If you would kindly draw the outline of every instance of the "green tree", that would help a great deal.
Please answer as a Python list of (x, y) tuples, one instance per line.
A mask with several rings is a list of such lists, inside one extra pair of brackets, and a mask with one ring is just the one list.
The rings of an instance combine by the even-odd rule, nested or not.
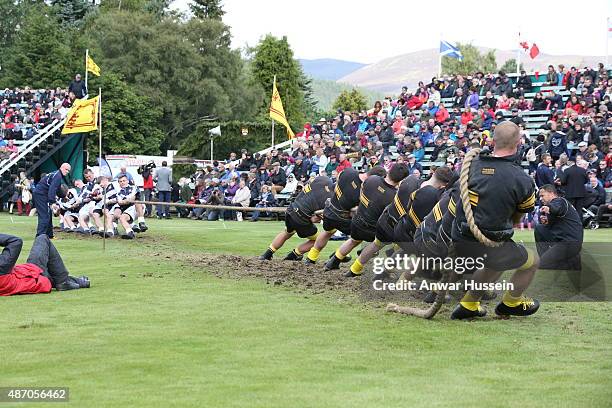
[(355, 88), (349, 90), (343, 90), (338, 96), (334, 102), (332, 106), (335, 109), (341, 109), (345, 111), (349, 111), (354, 112), (363, 110), (367, 109), (368, 105), (367, 99), (365, 95)]
[(86, 16), (93, 8), (92, 4), (86, 0), (52, 0), (51, 3), (57, 9), (56, 14), (63, 26), (74, 27), (80, 26)]
[(469, 44), (464, 44), (458, 43), (457, 46), (461, 51), (463, 57), (463, 61), (447, 57), (442, 57), (442, 73), (447, 74), (454, 74), (469, 75), (479, 71), (486, 73), (492, 73), (496, 71), (497, 65), (494, 50), (491, 50), (482, 55), (476, 46)]
[(297, 60), (294, 59), (293, 54), (286, 37), (279, 39), (269, 34), (255, 47), (252, 62), (252, 69), (254, 78), (267, 93), (268, 97), (260, 110), (263, 118), (267, 115), (269, 100), (272, 90), (273, 79), (275, 75), (277, 87), (283, 103), (286, 116), (292, 126), (301, 127), (305, 120), (305, 113), (308, 109), (308, 102), (305, 97), (307, 92), (305, 77)]
[[(158, 127), (162, 117), (162, 112), (160, 108), (154, 105), (150, 98), (138, 95), (116, 74), (106, 70), (100, 77), (93, 77), (90, 81), (90, 97), (98, 93), (97, 88), (102, 87), (103, 153), (108, 154), (133, 153), (155, 155), (162, 153), (160, 147), (165, 135)], [(92, 143), (88, 148), (91, 157), (98, 157), (98, 143)]]
[(182, 139), (188, 135), (199, 121), (212, 118), (226, 120), (239, 117), (243, 120), (249, 119), (243, 116), (253, 111), (252, 104), (257, 104), (262, 95), (256, 92), (245, 92), (243, 65), (239, 51), (230, 49), (231, 38), (228, 27), (218, 20), (204, 19), (192, 19), (187, 21), (171, 16), (160, 20), (150, 13), (106, 10), (87, 29), (87, 39), (101, 68), (107, 67), (113, 71), (123, 74), (125, 82), (133, 87), (138, 94), (147, 96), (164, 112), (160, 127), (167, 136), (162, 148), (176, 148)]
[[(516, 62), (517, 62), (515, 58), (511, 58), (511, 59), (506, 60), (500, 69), (501, 70), (507, 73), (514, 73), (517, 71)], [(521, 62), (520, 66), (520, 70), (523, 70), (524, 68), (523, 64)]]
[(221, 20), (225, 13), (222, 7), (220, 0), (192, 0), (189, 6), (192, 12), (196, 18), (205, 19), (212, 19)]
[(36, 88), (44, 88), (60, 86), (65, 87), (77, 68), (82, 59), (76, 60), (70, 46), (69, 31), (63, 29), (56, 18), (52, 8), (41, 2), (28, 8), (22, 22), (22, 28), (17, 32), (12, 46), (5, 54), (5, 59), (0, 75), (0, 83), (3, 87), (30, 86)]

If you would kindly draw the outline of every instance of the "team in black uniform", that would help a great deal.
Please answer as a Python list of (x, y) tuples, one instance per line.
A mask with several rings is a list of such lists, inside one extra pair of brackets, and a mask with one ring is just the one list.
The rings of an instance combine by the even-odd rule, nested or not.
[[(323, 230), (318, 236), (313, 246), (308, 253), (304, 260), (307, 263), (315, 263), (318, 259), (320, 251), (325, 247), (329, 240), (337, 230), (349, 236), (350, 234), (352, 211), (359, 203), (362, 182), (372, 175), (386, 177), (386, 171), (381, 166), (376, 166), (367, 173), (361, 173), (351, 167), (344, 169), (339, 175), (332, 196), (326, 203), (323, 214)], [(346, 257), (345, 260), (351, 259)]]
[(448, 167), (442, 167), (437, 169), (432, 177), (427, 181), (421, 184), (415, 177), (411, 176), (404, 180), (401, 184), (391, 203), (386, 207), (383, 213), (379, 218), (377, 223), (374, 242), (365, 248), (352, 265), (346, 276), (355, 277), (362, 273), (363, 267), (372, 257), (376, 256), (380, 249), (393, 242), (399, 243), (400, 240), (412, 242), (413, 232), (438, 201), (442, 191), (453, 178), (453, 173)]
[(319, 176), (305, 186), (301, 192), (287, 210), (285, 220), (286, 230), (278, 234), (264, 253), (259, 258), (263, 260), (268, 260), (272, 259), (274, 253), (295, 233), (301, 238), (307, 238), (308, 240), (296, 248), (284, 258), (286, 260), (298, 260), (302, 258), (303, 254), (311, 249), (317, 237), (317, 228), (315, 224), (321, 221), (322, 216), (315, 213), (323, 209), (327, 200), (330, 198), (333, 192), (333, 184), (330, 178), (323, 176)]
[(356, 213), (351, 220), (350, 238), (344, 243), (328, 261), (325, 266), (326, 270), (338, 269), (341, 262), (356, 246), (363, 241), (373, 242), (375, 238), (376, 225), (380, 216), (388, 204), (392, 202), (400, 182), (408, 176), (407, 166), (402, 163), (395, 163), (385, 178), (377, 176), (371, 176), (363, 183), (360, 194), (360, 202)]

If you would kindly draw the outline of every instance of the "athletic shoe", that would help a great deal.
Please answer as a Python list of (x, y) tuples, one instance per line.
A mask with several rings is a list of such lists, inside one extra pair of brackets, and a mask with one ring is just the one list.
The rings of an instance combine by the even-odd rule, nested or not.
[(56, 285), (56, 289), (59, 291), (63, 291), (79, 289), (81, 288), (80, 284), (71, 279), (67, 279), (64, 283)]
[(335, 270), (340, 268), (340, 266), (341, 260), (334, 255), (336, 254), (333, 254), (328, 260), (325, 264), (324, 269), (327, 270)]
[(259, 258), (259, 260), (271, 260), (274, 254), (274, 253), (269, 247)]
[(140, 228), (137, 224), (133, 224), (131, 227), (133, 232), (134, 231), (135, 233), (139, 233), (141, 232)]
[(456, 320), (469, 319), (479, 317), (484, 317), (487, 313), (486, 309), (480, 308), (476, 311), (472, 311), (464, 307), (460, 304), (458, 304), (453, 311), (451, 315), (451, 320)]
[(502, 302), (497, 305), (495, 309), (495, 313), (500, 316), (528, 316), (536, 313), (539, 308), (540, 304), (538, 300), (529, 298), (523, 296), (519, 305), (511, 307)]
[(137, 225), (139, 226), (140, 232), (146, 232), (148, 230), (148, 226), (144, 223), (146, 222), (141, 222)]
[[(340, 261), (341, 263), (345, 263), (350, 262), (352, 258), (350, 257), (352, 256), (348, 255), (341, 260)], [(332, 253), (329, 258), (330, 259), (335, 256), (335, 253)]]
[(348, 278), (352, 278), (361, 276), (362, 275), (355, 274), (351, 271), (350, 270), (343, 275), (343, 276)]
[(135, 235), (133, 231), (128, 232), (128, 233), (121, 236), (122, 239), (134, 239), (135, 237)]
[(293, 250), (282, 260), (289, 261), (300, 261), (303, 259), (303, 255), (299, 255)]
[(316, 264), (316, 262), (312, 260), (307, 256), (303, 258), (305, 259), (303, 260), (304, 264), (308, 265), (312, 265)]

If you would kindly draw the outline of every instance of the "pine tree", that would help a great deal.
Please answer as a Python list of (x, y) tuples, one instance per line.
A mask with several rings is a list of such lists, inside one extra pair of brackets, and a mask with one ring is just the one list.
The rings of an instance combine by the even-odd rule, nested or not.
[(72, 27), (76, 27), (80, 26), (83, 20), (92, 7), (91, 3), (86, 0), (52, 0), (51, 4), (57, 8), (57, 16), (63, 24)]
[(205, 19), (212, 19), (221, 20), (225, 13), (222, 7), (220, 0), (193, 0), (191, 4), (190, 3), (190, 8), (196, 18)]

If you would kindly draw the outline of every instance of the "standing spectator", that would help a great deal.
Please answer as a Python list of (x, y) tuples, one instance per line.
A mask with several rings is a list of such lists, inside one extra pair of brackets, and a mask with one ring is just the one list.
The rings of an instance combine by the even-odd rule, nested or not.
[(552, 158), (550, 154), (544, 153), (541, 158), (542, 161), (539, 164), (536, 171), (535, 180), (536, 185), (538, 188), (546, 184), (554, 185), (555, 172), (551, 167), (552, 162)]
[(574, 207), (578, 212), (581, 218), (582, 216), (583, 201), (586, 195), (586, 189), (585, 184), (589, 181), (585, 167), (587, 166), (586, 161), (580, 160), (568, 168), (561, 173), (561, 183), (564, 187), (565, 197)]
[[(152, 161), (142, 169), (141, 174), (143, 181), (144, 197), (145, 201), (152, 201), (152, 196), (154, 185), (153, 180), (153, 176), (152, 172), (155, 167), (154, 163)], [(152, 208), (151, 204), (147, 204), (145, 208), (146, 208), (145, 213), (146, 216), (152, 216)]]
[(81, 99), (87, 95), (87, 90), (85, 86), (85, 83), (81, 80), (81, 76), (80, 74), (76, 74), (75, 78), (69, 85), (68, 91), (73, 94), (77, 99)]
[(557, 86), (558, 82), (558, 76), (553, 66), (554, 65), (549, 65), (548, 68), (548, 72), (546, 76), (546, 85), (551, 86)]
[[(156, 170), (154, 177), (156, 184), (158, 192), (158, 200), (161, 202), (169, 202), (171, 198), (172, 184), (172, 169), (167, 167), (167, 161), (162, 161), (162, 167)], [(170, 219), (169, 206), (165, 205), (158, 204), (157, 209), (157, 218), (161, 220), (164, 216), (166, 219)]]
[(30, 212), (31, 206), (31, 185), (25, 173), (26, 172), (20, 172), (20, 186), (21, 194), (20, 198), (17, 203), (18, 207), (18, 215), (20, 216), (24, 215), (23, 209), (25, 205), (25, 215), (28, 216)]

